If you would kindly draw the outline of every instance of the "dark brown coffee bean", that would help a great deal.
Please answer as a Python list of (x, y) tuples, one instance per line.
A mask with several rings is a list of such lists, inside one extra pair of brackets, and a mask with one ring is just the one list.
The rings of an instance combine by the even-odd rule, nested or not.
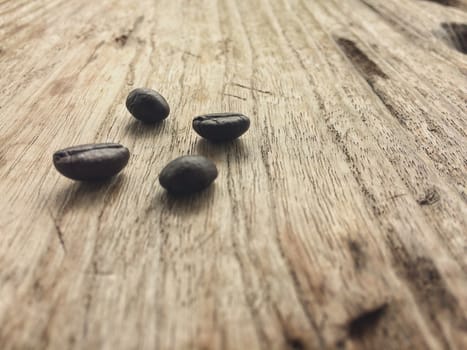
[(216, 142), (229, 141), (237, 138), (243, 134), (249, 129), (250, 123), (250, 119), (245, 115), (237, 113), (217, 113), (213, 114), (202, 115), (195, 118), (192, 123), (193, 129), (201, 136), (209, 140)]
[(202, 156), (182, 156), (170, 162), (162, 171), (159, 176), (159, 182), (169, 193), (181, 195), (197, 192), (207, 187), (216, 179), (218, 172), (215, 164), (210, 160)]
[(60, 150), (54, 153), (53, 158), (53, 162), (57, 170), (63, 175), (71, 179), (84, 181), (101, 180), (108, 178), (117, 174), (125, 167), (129, 159), (129, 150), (125, 147), (119, 144), (111, 143), (103, 143), (99, 144), (90, 144), (75, 146)]
[(135, 118), (147, 123), (155, 123), (163, 120), (169, 116), (170, 108), (164, 97), (157, 92), (153, 90), (145, 88), (137, 88), (130, 92), (126, 101), (126, 106), (129, 111)]

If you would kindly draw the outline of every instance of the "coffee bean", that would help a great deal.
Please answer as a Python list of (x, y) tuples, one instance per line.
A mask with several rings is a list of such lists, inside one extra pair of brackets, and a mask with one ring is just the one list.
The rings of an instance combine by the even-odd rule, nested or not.
[(212, 114), (202, 115), (195, 118), (192, 123), (193, 129), (201, 136), (209, 140), (216, 142), (229, 141), (237, 138), (247, 131), (250, 125), (250, 119), (245, 115), (237, 113), (216, 113)]
[(84, 181), (101, 180), (108, 178), (117, 174), (125, 167), (129, 159), (129, 150), (125, 147), (119, 144), (111, 143), (102, 143), (100, 144), (89, 144), (70, 147), (55, 152), (53, 156), (53, 162), (57, 170), (63, 175), (71, 179)]
[(167, 191), (173, 194), (187, 194), (199, 191), (207, 187), (216, 179), (218, 172), (215, 164), (210, 160), (202, 156), (182, 156), (170, 162), (162, 171), (159, 176), (159, 182)]
[(164, 120), (170, 114), (170, 108), (164, 97), (157, 92), (153, 90), (145, 88), (137, 88), (130, 92), (126, 101), (126, 106), (129, 111), (135, 118), (147, 123), (155, 123)]

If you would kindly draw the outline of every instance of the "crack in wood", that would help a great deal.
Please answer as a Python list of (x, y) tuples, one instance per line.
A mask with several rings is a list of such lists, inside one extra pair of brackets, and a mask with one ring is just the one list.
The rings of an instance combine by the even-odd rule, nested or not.
[(388, 307), (388, 303), (384, 303), (378, 306), (362, 312), (348, 323), (348, 333), (350, 338), (361, 338), (376, 328), (386, 312)]
[(388, 77), (377, 64), (366, 55), (352, 40), (341, 37), (335, 39), (338, 45), (347, 57), (367, 81), (372, 80), (376, 76), (384, 79), (388, 79)]
[(367, 264), (367, 257), (360, 243), (354, 240), (349, 240), (348, 243), (349, 248), (354, 264), (355, 270), (359, 271), (365, 268)]
[(386, 80), (390, 78), (362, 51), (360, 50), (354, 42), (348, 39), (338, 37), (335, 40), (338, 46), (340, 47), (344, 54), (368, 84), (370, 88), (390, 113), (392, 115), (397, 119), (402, 126), (407, 127), (407, 117), (396, 109), (390, 102), (385, 92), (381, 91), (375, 84), (375, 76)]
[(54, 225), (56, 235), (60, 244), (60, 245), (65, 253), (67, 252), (67, 249), (65, 244), (63, 232), (59, 223), (58, 224), (58, 219), (53, 215), (51, 210), (49, 208), (48, 211)]
[(443, 6), (454, 7), (460, 6), (458, 5), (460, 4), (459, 0), (424, 0), (424, 1), (436, 3)]
[(456, 50), (464, 54), (467, 54), (467, 24), (462, 23), (446, 22), (442, 22), (441, 26), (447, 34), (449, 38), (449, 44), (453, 46)]

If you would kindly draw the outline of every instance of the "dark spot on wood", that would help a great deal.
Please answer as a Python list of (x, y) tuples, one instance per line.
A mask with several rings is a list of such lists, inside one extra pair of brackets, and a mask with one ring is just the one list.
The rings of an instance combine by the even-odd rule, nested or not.
[(122, 34), (114, 39), (114, 40), (118, 45), (122, 47), (126, 44), (128, 39), (128, 35), (126, 34)]
[(444, 29), (448, 36), (448, 44), (453, 47), (460, 52), (467, 55), (467, 24), (449, 22), (451, 23), (442, 23), (441, 26)]
[(427, 257), (414, 257), (406, 248), (390, 239), (389, 244), (396, 272), (405, 280), (426, 320), (430, 321), (430, 326), (432, 333), (444, 343), (448, 344), (448, 340), (438, 319), (438, 315), (444, 314), (446, 319), (450, 320), (451, 327), (457, 327), (464, 331), (467, 331), (467, 320), (455, 296), (450, 292), (448, 287), (438, 269), (433, 261)]
[(436, 3), (440, 5), (446, 6), (457, 7), (459, 5), (459, 1), (457, 0), (424, 0), (426, 1)]
[(348, 333), (351, 338), (361, 338), (376, 327), (385, 313), (388, 307), (388, 303), (384, 303), (374, 308), (367, 310), (363, 312), (353, 319), (348, 323)]
[(413, 260), (408, 259), (406, 260), (401, 260), (405, 270), (403, 271), (406, 278), (413, 286), (417, 290), (417, 294), (423, 297), (422, 299), (429, 301), (437, 307), (454, 309), (453, 304), (457, 304), (454, 298), (447, 289), (446, 285), (434, 263), (429, 259), (424, 257), (420, 257)]
[(72, 90), (74, 80), (76, 80), (72, 77), (63, 77), (65, 78), (58, 79), (52, 82), (52, 84), (50, 90), (50, 94), (51, 96), (62, 95)]
[(376, 76), (381, 77), (379, 78), (387, 79), (388, 77), (379, 67), (376, 63), (369, 58), (353, 41), (348, 39), (339, 37), (335, 40), (340, 48), (355, 67), (363, 76), (367, 81), (372, 79)]
[(424, 257), (412, 257), (403, 246), (396, 247), (391, 243), (391, 249), (396, 267), (398, 271), (408, 282), (411, 288), (420, 298), (418, 299), (428, 302), (434, 306), (446, 306), (452, 309), (454, 304), (456, 304), (455, 300), (448, 290), (438, 270), (431, 259)]
[(341, 339), (336, 342), (335, 347), (338, 350), (342, 350), (346, 349), (346, 343), (345, 339)]
[(431, 205), (439, 201), (440, 200), (440, 196), (436, 189), (432, 188), (432, 189), (427, 190), (423, 197), (417, 200), (418, 204), (422, 206), (429, 205)]
[(361, 246), (357, 241), (353, 240), (349, 240), (348, 243), (349, 248), (354, 264), (355, 270), (359, 270), (363, 269), (366, 265), (367, 259), (366, 255)]
[(75, 344), (77, 339), (76, 340), (76, 336), (72, 334), (72, 336), (71, 334), (68, 338), (68, 341), (69, 345), (73, 345)]
[[(134, 22), (132, 26), (125, 31), (120, 35), (114, 38), (114, 42), (119, 46), (124, 47), (133, 35), (134, 38), (133, 32), (134, 33), (143, 21), (144, 20), (144, 16), (139, 16)], [(142, 42), (139, 38), (135, 38), (138, 43), (142, 43)]]
[(289, 349), (294, 350), (305, 350), (306, 348), (306, 347), (302, 340), (294, 337), (292, 338), (287, 339), (287, 344)]

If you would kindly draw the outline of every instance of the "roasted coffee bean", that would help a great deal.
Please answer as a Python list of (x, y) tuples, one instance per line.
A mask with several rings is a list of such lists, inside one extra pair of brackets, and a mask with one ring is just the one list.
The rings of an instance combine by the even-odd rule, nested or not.
[(216, 179), (218, 172), (215, 164), (210, 160), (202, 156), (182, 156), (170, 162), (162, 171), (159, 176), (159, 182), (169, 193), (181, 195), (199, 191), (207, 187)]
[(217, 113), (213, 114), (209, 114), (196, 117), (192, 123), (193, 129), (201, 136), (209, 140), (216, 142), (229, 141), (237, 138), (243, 134), (249, 129), (250, 123), (250, 119), (245, 115), (237, 113)]
[(137, 88), (130, 92), (126, 101), (126, 106), (129, 111), (135, 118), (147, 123), (155, 123), (163, 120), (169, 116), (170, 108), (164, 97), (157, 92), (153, 90), (145, 88)]
[(75, 146), (60, 150), (54, 153), (53, 158), (53, 162), (57, 170), (63, 175), (71, 179), (84, 181), (101, 180), (108, 178), (117, 174), (125, 167), (129, 159), (129, 150), (125, 147), (119, 144), (111, 143), (102, 143), (98, 144), (90, 144)]

